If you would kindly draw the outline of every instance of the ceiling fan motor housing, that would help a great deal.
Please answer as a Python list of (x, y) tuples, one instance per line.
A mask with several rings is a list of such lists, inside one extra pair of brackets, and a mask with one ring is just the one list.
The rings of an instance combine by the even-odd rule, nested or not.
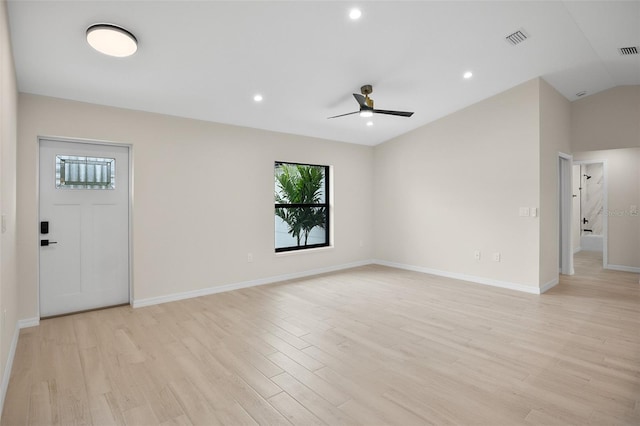
[(372, 93), (373, 90), (371, 85), (365, 85), (361, 87), (361, 92), (365, 97), (365, 102), (368, 107), (372, 109), (374, 108), (374, 104), (373, 101), (368, 95)]

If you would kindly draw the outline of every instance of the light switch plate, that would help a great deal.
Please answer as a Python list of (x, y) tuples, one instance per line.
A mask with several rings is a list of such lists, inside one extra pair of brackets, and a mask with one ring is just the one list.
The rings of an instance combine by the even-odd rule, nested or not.
[(7, 228), (7, 216), (4, 214), (2, 214), (1, 217), (1, 233), (5, 233)]

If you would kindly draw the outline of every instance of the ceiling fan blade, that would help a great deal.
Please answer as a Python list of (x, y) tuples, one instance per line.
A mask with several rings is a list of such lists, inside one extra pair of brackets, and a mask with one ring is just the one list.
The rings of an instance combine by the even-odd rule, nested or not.
[(374, 114), (375, 113), (391, 115), (406, 117), (410, 117), (415, 113), (411, 112), (401, 111), (381, 110), (377, 109), (373, 109)]
[(362, 107), (369, 108), (366, 103), (366, 101), (365, 96), (359, 94), (355, 94), (355, 92), (353, 95), (356, 100), (359, 104), (362, 109)]
[(356, 112), (352, 112), (343, 114), (330, 117), (327, 118), (329, 119), (336, 118), (345, 116), (355, 114), (357, 114), (361, 111), (354, 111)]

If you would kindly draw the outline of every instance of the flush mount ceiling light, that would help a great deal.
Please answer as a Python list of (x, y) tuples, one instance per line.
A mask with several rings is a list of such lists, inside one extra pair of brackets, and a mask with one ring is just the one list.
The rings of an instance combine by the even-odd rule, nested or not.
[(137, 40), (133, 34), (127, 30), (116, 25), (104, 23), (99, 23), (91, 26), (87, 29), (86, 34), (87, 41), (89, 45), (99, 52), (110, 56), (119, 57), (125, 57), (133, 55), (137, 50)]
[(253, 99), (254, 99), (255, 102), (261, 102), (263, 100), (263, 96), (260, 94), (256, 94)]
[(474, 74), (470, 71), (468, 71), (464, 73), (463, 76), (464, 79), (470, 79), (473, 75)]

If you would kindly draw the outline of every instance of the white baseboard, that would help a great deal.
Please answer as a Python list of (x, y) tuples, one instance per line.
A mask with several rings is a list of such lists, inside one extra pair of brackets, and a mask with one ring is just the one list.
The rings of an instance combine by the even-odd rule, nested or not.
[(385, 266), (408, 270), (418, 272), (455, 279), (491, 286), (503, 288), (534, 294), (541, 294), (541, 289), (537, 287), (533, 287), (520, 284), (496, 280), (487, 278), (468, 275), (464, 274), (438, 270), (434, 269), (379, 260), (374, 260), (373, 263)]
[(36, 317), (35, 318), (23, 319), (17, 321), (10, 347), (7, 360), (3, 374), (2, 381), (0, 385), (0, 413), (2, 412), (12, 370), (12, 368), (20, 332), (21, 329), (36, 326), (38, 326), (40, 319)]
[(607, 264), (606, 264), (604, 268), (607, 269), (619, 271), (636, 273), (640, 273), (640, 267), (634, 267), (621, 265)]
[(14, 361), (20, 330), (19, 324), (17, 323), (15, 328), (14, 333), (9, 350), (8, 356), (3, 374), (0, 390), (0, 412), (2, 412), (7, 391), (11, 375), (13, 362)]
[(559, 283), (559, 278), (557, 277), (545, 284), (540, 288), (540, 294), (542, 294), (554, 287)]
[(269, 284), (293, 279), (297, 279), (325, 273), (337, 271), (372, 264), (373, 260), (367, 260), (356, 262), (300, 272), (235, 283), (195, 290), (148, 298), (133, 300), (132, 307), (136, 308), (176, 301), (219, 293), (251, 287)]
[(18, 321), (18, 328), (20, 329), (38, 326), (40, 321), (39, 317), (33, 317), (35, 318), (30, 318), (19, 320)]

